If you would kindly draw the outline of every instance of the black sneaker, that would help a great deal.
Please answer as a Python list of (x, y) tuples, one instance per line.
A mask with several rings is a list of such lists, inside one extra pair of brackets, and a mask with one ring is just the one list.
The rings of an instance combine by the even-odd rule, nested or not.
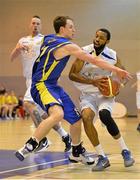
[(15, 152), (15, 156), (21, 161), (23, 161), (27, 156), (31, 154), (38, 145), (38, 144), (34, 139), (30, 138), (22, 148)]
[(138, 124), (137, 129), (138, 132), (140, 132), (140, 124)]
[(39, 144), (35, 150), (33, 151), (36, 152), (41, 152), (45, 150), (50, 146), (51, 142), (45, 137), (39, 142)]
[(72, 141), (70, 135), (68, 134), (67, 136), (63, 137), (62, 136), (62, 140), (65, 144), (65, 148), (64, 152), (68, 152), (71, 148), (71, 143)]
[(86, 151), (84, 147), (83, 148), (81, 144), (77, 146), (72, 146), (72, 152), (69, 157), (70, 162), (75, 163), (81, 162), (81, 163), (85, 164), (90, 165), (94, 164), (94, 159), (88, 156)]

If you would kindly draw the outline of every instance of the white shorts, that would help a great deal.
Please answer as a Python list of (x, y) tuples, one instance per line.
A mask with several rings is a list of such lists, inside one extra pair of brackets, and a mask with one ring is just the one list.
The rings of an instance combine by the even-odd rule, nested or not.
[(31, 79), (26, 79), (26, 85), (27, 89), (25, 93), (24, 98), (24, 99), (22, 100), (27, 101), (31, 103), (35, 104), (36, 107), (41, 117), (44, 113), (45, 113), (43, 109), (42, 111), (42, 109), (39, 105), (35, 103), (32, 97), (30, 92), (31, 86)]
[(98, 92), (94, 92), (96, 93), (85, 93), (80, 95), (80, 103), (81, 111), (86, 108), (90, 108), (93, 112), (94, 110), (95, 116), (95, 117), (93, 121), (95, 121), (98, 117), (98, 112), (103, 109), (106, 109), (112, 113), (112, 109), (115, 102), (115, 98), (108, 98), (103, 96)]
[(136, 92), (136, 103), (137, 109), (140, 109), (140, 91)]

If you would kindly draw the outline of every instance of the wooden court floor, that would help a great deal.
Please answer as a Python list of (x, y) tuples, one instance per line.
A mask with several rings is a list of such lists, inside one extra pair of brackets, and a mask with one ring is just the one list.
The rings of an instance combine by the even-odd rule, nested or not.
[[(14, 155), (15, 150), (19, 149), (25, 142), (27, 140), (34, 130), (31, 120), (0, 120), (0, 179), (46, 179), (53, 180), (58, 179), (60, 180), (89, 179), (140, 179), (140, 133), (136, 132), (137, 121), (139, 121), (135, 118), (124, 118), (115, 120), (120, 128), (122, 134), (135, 159), (135, 164), (133, 167), (125, 168), (123, 164), (123, 160), (120, 154), (120, 149), (116, 141), (112, 139), (105, 129), (98, 120), (96, 126), (98, 130), (101, 143), (104, 149), (110, 160), (111, 166), (104, 171), (100, 172), (92, 172), (91, 170), (92, 166), (89, 166), (81, 164), (80, 163), (76, 164), (69, 163), (68, 158), (68, 153), (63, 153), (64, 145), (57, 133), (52, 130), (48, 136), (52, 143), (46, 151), (34, 154), (33, 154), (22, 162), (19, 161)], [(96, 154), (94, 149), (91, 145), (84, 132), (82, 129), (82, 137), (83, 143), (90, 155), (96, 158)], [(66, 122), (62, 122), (63, 127), (69, 132), (69, 127)]]

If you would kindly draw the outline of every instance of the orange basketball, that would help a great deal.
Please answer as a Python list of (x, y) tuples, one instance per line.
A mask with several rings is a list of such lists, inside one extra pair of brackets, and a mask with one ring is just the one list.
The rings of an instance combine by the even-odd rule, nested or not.
[(121, 85), (118, 79), (116, 79), (112, 77), (108, 77), (107, 83), (105, 88), (101, 89), (99, 88), (101, 87), (98, 87), (102, 95), (104, 95), (106, 97), (112, 97), (118, 95), (120, 90), (120, 85)]

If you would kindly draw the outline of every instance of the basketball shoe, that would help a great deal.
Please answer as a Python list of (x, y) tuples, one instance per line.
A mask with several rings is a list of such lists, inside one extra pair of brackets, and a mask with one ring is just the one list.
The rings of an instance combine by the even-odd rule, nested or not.
[(39, 142), (39, 144), (35, 150), (33, 151), (36, 152), (41, 152), (46, 150), (52, 143), (45, 137)]
[(123, 150), (121, 154), (122, 154), (124, 161), (124, 165), (125, 167), (129, 167), (133, 165), (135, 161), (134, 160), (131, 155), (131, 152), (127, 150)]
[(42, 139), (39, 143), (39, 144), (37, 143), (35, 139), (31, 138), (28, 140), (22, 148), (15, 152), (15, 156), (21, 161), (22, 161), (29, 155), (34, 152), (37, 152), (42, 151), (42, 150), (47, 148), (48, 146), (49, 148), (49, 142), (46, 137)]
[(22, 148), (15, 152), (15, 156), (21, 161), (22, 161), (30, 154), (31, 154), (38, 145), (38, 144), (35, 139), (31, 138), (25, 143), (25, 144)]
[(110, 164), (110, 163), (107, 157), (102, 157), (104, 156), (100, 155), (98, 156), (98, 160), (95, 166), (93, 166), (92, 171), (102, 171), (111, 165)]
[(71, 148), (71, 143), (72, 141), (70, 135), (68, 133), (68, 135), (64, 137), (63, 135), (62, 140), (65, 144), (65, 148), (64, 152), (68, 152)]
[(72, 152), (69, 157), (70, 162), (75, 163), (82, 162), (84, 164), (88, 164), (89, 165), (94, 164), (94, 159), (90, 157), (89, 158), (85, 149), (82, 145), (81, 143), (77, 146), (72, 146)]

